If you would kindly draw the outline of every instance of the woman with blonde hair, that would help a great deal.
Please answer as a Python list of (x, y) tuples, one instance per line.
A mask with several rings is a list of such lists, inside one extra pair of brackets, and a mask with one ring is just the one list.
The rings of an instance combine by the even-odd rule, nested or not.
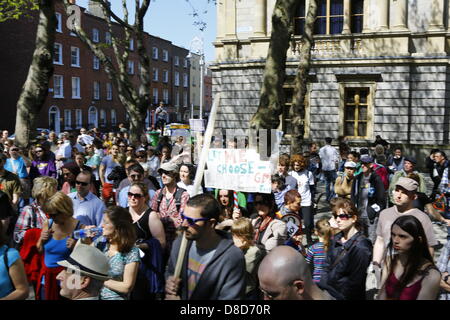
[(49, 220), (44, 222), (41, 234), (37, 244), (37, 248), (39, 252), (44, 253), (44, 261), (37, 286), (36, 298), (39, 300), (61, 300), (59, 284), (56, 277), (63, 268), (57, 262), (68, 258), (76, 242), (71, 236), (74, 231), (84, 227), (77, 219), (73, 218), (73, 202), (64, 192), (57, 192), (49, 198), (47, 202), (43, 204), (43, 210), (48, 214)]
[(316, 222), (314, 234), (318, 236), (319, 241), (315, 243), (307, 249), (306, 256), (306, 261), (311, 265), (313, 272), (313, 281), (317, 283), (320, 282), (322, 272), (326, 257), (327, 252), (330, 245), (333, 234), (333, 230), (328, 221), (330, 220), (327, 218), (322, 218)]
[(257, 300), (260, 296), (257, 273), (259, 265), (265, 254), (265, 252), (256, 246), (253, 239), (254, 229), (250, 219), (242, 217), (233, 221), (231, 228), (231, 232), (234, 244), (244, 252), (246, 264), (246, 300)]
[(14, 240), (17, 245), (21, 245), (26, 232), (29, 229), (35, 228), (42, 229), (43, 225), (47, 220), (47, 217), (42, 208), (46, 201), (57, 192), (58, 183), (56, 179), (46, 176), (36, 177), (33, 183), (32, 194), (33, 199), (36, 199), (29, 205), (24, 207), (17, 220), (14, 232)]

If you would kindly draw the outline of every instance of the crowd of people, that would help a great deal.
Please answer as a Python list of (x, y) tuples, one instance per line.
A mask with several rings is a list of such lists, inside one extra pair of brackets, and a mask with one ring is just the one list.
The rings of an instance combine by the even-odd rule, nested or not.
[[(247, 193), (236, 190), (201, 188), (200, 193), (194, 189), (195, 167), (186, 153), (188, 143), (182, 136), (173, 141), (167, 136), (160, 136), (159, 143), (145, 134), (134, 144), (122, 123), (118, 132), (102, 133), (96, 128), (77, 132), (43, 132), (30, 148), (19, 148), (4, 130), (0, 143), (0, 300), (27, 299), (30, 295), (39, 300), (175, 300), (220, 299), (253, 300), (272, 299), (357, 300), (372, 299), (389, 300), (450, 299), (450, 235), (439, 256), (434, 253), (439, 246), (431, 220), (445, 225), (450, 233), (450, 202), (449, 163), (443, 150), (433, 150), (425, 162), (433, 183), (433, 190), (427, 190), (424, 174), (416, 170), (417, 160), (404, 154), (401, 148), (390, 149), (389, 143), (378, 136), (373, 145), (353, 151), (345, 141), (339, 141), (337, 149), (327, 137), (323, 147), (311, 142), (303, 154), (281, 154), (272, 179), (272, 193)], [(325, 200), (332, 214), (317, 220), (317, 187), (322, 182), (325, 188)], [(183, 235), (188, 241), (184, 247)]]

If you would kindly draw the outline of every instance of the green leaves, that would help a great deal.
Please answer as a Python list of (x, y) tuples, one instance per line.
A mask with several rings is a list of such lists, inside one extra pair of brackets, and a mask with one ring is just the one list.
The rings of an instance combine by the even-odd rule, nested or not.
[(30, 16), (30, 12), (34, 10), (39, 10), (39, 0), (2, 0), (0, 3), (0, 23), (5, 21), (14, 19), (18, 19), (22, 16)]

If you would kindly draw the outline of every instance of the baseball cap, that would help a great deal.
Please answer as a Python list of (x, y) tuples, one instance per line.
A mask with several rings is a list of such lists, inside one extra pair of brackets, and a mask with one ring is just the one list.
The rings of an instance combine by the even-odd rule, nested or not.
[(418, 188), (419, 184), (414, 180), (410, 178), (402, 177), (400, 177), (396, 184), (396, 186), (399, 186), (403, 188), (408, 191), (416, 191)]
[(172, 162), (167, 162), (162, 164), (161, 165), (159, 169), (158, 168), (158, 173), (162, 174), (161, 173), (162, 171), (171, 172), (177, 172), (178, 170), (178, 165)]
[(415, 158), (408, 156), (407, 155), (404, 159), (404, 161), (408, 161), (414, 164), (418, 163), (417, 162)]
[(362, 156), (360, 160), (362, 162), (360, 163), (365, 163), (365, 164), (369, 163), (373, 163), (374, 161), (373, 157), (367, 155), (363, 155), (365, 156)]
[(344, 168), (356, 168), (356, 166), (357, 166), (355, 162), (351, 161), (346, 161), (344, 165)]

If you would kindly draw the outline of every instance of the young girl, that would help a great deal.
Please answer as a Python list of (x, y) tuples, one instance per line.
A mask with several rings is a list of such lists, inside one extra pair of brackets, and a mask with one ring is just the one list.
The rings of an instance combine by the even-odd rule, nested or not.
[(254, 245), (253, 234), (253, 227), (250, 219), (243, 217), (236, 220), (234, 220), (231, 228), (231, 232), (234, 244), (243, 251), (245, 255), (246, 267), (246, 300), (256, 300), (259, 298), (258, 283), (257, 273), (259, 264), (264, 256), (264, 252), (256, 246)]
[(428, 244), (424, 230), (421, 223), (416, 217), (409, 215), (405, 215), (396, 219), (392, 225), (391, 230), (391, 240), (388, 246), (388, 254), (383, 270), (382, 284), (378, 298), (381, 300), (435, 300), (439, 292), (441, 276), (434, 263), (428, 248)]
[(316, 222), (314, 234), (319, 237), (319, 241), (314, 244), (307, 249), (306, 257), (306, 261), (310, 264), (313, 269), (313, 281), (317, 283), (320, 282), (324, 262), (325, 264), (326, 254), (330, 244), (331, 239), (333, 235), (333, 231), (328, 221), (328, 218), (322, 218)]

